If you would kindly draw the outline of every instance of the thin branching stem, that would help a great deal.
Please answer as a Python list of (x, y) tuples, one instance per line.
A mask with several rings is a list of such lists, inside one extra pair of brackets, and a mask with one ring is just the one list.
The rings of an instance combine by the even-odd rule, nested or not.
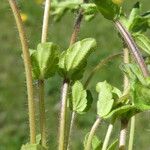
[[(77, 15), (74, 25), (73, 33), (72, 33), (70, 41), (70, 45), (74, 44), (76, 42), (80, 29), (81, 24), (83, 17), (83, 11), (84, 10), (80, 9), (78, 14)], [(87, 3), (89, 1), (87, 0), (83, 0), (83, 3)]]
[(32, 74), (32, 70), (30, 57), (28, 45), (26, 37), (25, 32), (22, 21), (17, 5), (15, 0), (8, 0), (14, 16), (16, 21), (17, 26), (20, 38), (22, 46), (23, 57), (25, 69), (26, 81), (27, 86), (28, 102), (29, 116), (29, 120), (30, 136), (30, 143), (32, 144), (36, 143), (36, 137), (35, 120), (35, 104), (33, 96), (33, 87)]
[(74, 125), (76, 118), (77, 115), (76, 112), (72, 112), (71, 117), (70, 127), (69, 132), (68, 139), (68, 143), (67, 150), (71, 149), (70, 148), (70, 145), (71, 141), (72, 133), (74, 126)]
[[(46, 120), (45, 107), (44, 92), (44, 80), (38, 80), (39, 96), (39, 108), (40, 124), (41, 140), (41, 142), (42, 146), (47, 147), (47, 143), (46, 128)], [(41, 43), (42, 43), (46, 42), (48, 33), (49, 16), (50, 12), (50, 8), (51, 0), (46, 0), (45, 3), (45, 8), (43, 18), (43, 25), (42, 30)]]
[(117, 28), (124, 40), (127, 45), (128, 45), (129, 49), (133, 55), (140, 68), (142, 72), (144, 77), (148, 77), (149, 75), (149, 73), (143, 58), (138, 48), (131, 35), (130, 34), (122, 24), (120, 21), (115, 21), (115, 24)]
[(41, 40), (42, 44), (44, 42), (46, 42), (48, 33), (48, 28), (49, 20), (50, 12), (51, 0), (46, 0), (45, 3), (45, 7), (43, 21), (42, 34)]
[(102, 119), (98, 117), (94, 124), (93, 125), (89, 134), (86, 144), (85, 150), (91, 150), (92, 142), (93, 136), (94, 136), (96, 131), (100, 124), (101, 120)]
[[(128, 121), (124, 120), (121, 120), (121, 128), (120, 133), (119, 146), (119, 150), (125, 150), (126, 144), (126, 138), (127, 134), (126, 136), (127, 133)], [(126, 44), (124, 44), (124, 49), (123, 50), (124, 56), (123, 57), (123, 61), (125, 64), (129, 63), (129, 51), (127, 47), (126, 49)], [(129, 85), (129, 80), (127, 76), (125, 74), (124, 76), (124, 87), (123, 85), (124, 89), (124, 93), (126, 92), (126, 88), (127, 90)]]
[(119, 143), (119, 150), (125, 150), (126, 144), (127, 133), (128, 121), (126, 120), (121, 120), (121, 127), (120, 136), (119, 140), (120, 138)]
[[(83, 11), (84, 10), (80, 9), (78, 14), (77, 15), (76, 19), (75, 20), (74, 27), (71, 37), (70, 42), (70, 46), (76, 42), (80, 29), (81, 23), (83, 19)], [(74, 111), (72, 114), (73, 121), (72, 119), (70, 125), (70, 129), (68, 132), (67, 130), (65, 131), (69, 133), (67, 133), (67, 137), (68, 139), (66, 141), (68, 150), (69, 148), (69, 141), (71, 141), (73, 126), (73, 125), (75, 121), (74, 115), (75, 116), (76, 115)], [(88, 2), (88, 0), (83, 0), (83, 4), (84, 3)]]
[(136, 120), (134, 115), (131, 119), (130, 131), (129, 140), (128, 150), (133, 150), (134, 137), (135, 131), (135, 120)]
[(66, 150), (67, 148), (67, 142), (68, 144), (67, 139), (67, 131), (66, 133), (67, 129), (66, 123), (67, 121), (67, 99), (69, 84), (68, 80), (64, 80), (62, 88), (62, 92), (61, 96), (62, 94), (61, 101), (61, 109), (60, 120), (59, 135), (59, 150)]
[(40, 127), (41, 138), (41, 142), (42, 146), (46, 147), (47, 146), (46, 133), (46, 120), (45, 107), (44, 96), (45, 98), (44, 94), (45, 96), (44, 91), (45, 91), (44, 88), (44, 80), (39, 80), (38, 83), (39, 92), (38, 90), (39, 98), (39, 113)]
[(107, 150), (107, 149), (109, 142), (113, 129), (113, 123), (112, 123), (110, 124), (109, 124), (106, 135), (104, 141), (102, 148), (102, 150)]
[(85, 82), (84, 87), (87, 88), (91, 80), (97, 71), (98, 71), (103, 67), (109, 62), (116, 58), (117, 58), (117, 57), (122, 55), (122, 53), (116, 53), (118, 54), (111, 55), (99, 62), (99, 64), (97, 64), (97, 65), (89, 74), (86, 81)]

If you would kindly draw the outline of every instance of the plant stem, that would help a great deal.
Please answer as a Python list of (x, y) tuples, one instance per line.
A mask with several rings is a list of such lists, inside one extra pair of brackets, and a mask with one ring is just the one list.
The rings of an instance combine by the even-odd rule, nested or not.
[(118, 54), (111, 55), (99, 62), (99, 64), (97, 64), (97, 66), (92, 70), (88, 76), (88, 77), (84, 85), (85, 88), (87, 88), (89, 84), (95, 73), (99, 70), (105, 65), (113, 59), (121, 55), (122, 55), (122, 53), (118, 53)]
[(140, 68), (142, 72), (144, 77), (148, 77), (149, 75), (149, 73), (143, 58), (137, 46), (129, 32), (124, 28), (120, 21), (115, 21), (115, 24), (118, 30), (126, 43), (131, 51), (131, 52), (133, 55)]
[(102, 148), (102, 150), (107, 150), (107, 149), (109, 142), (112, 132), (113, 128), (113, 124), (110, 124), (108, 127), (106, 135), (104, 141)]
[(46, 136), (46, 118), (45, 109), (44, 94), (44, 80), (40, 80), (38, 81), (39, 95), (39, 112), (40, 116), (39, 114), (40, 118), (40, 126), (41, 140), (42, 146), (46, 147), (47, 143)]
[(41, 40), (42, 44), (44, 42), (46, 42), (48, 33), (48, 26), (49, 22), (50, 8), (51, 0), (46, 0), (45, 3), (45, 8), (43, 20), (42, 34)]
[[(76, 42), (80, 29), (81, 24), (83, 17), (83, 10), (81, 10), (83, 9), (79, 10), (79, 12), (75, 21), (73, 32), (71, 36), (70, 42), (70, 46)], [(72, 119), (71, 120), (69, 133), (66, 133), (68, 138), (67, 143), (67, 149), (69, 149), (69, 143), (71, 139), (73, 126), (75, 118), (75, 112), (73, 112), (72, 115)], [(88, 2), (88, 0), (83, 0), (83, 4), (84, 3)]]
[(134, 115), (131, 119), (130, 131), (129, 142), (128, 150), (133, 150), (133, 143), (134, 139), (135, 127), (135, 117)]
[(67, 97), (69, 85), (69, 82), (66, 80), (64, 80), (62, 88), (62, 93), (61, 104), (61, 108), (60, 121), (59, 136), (59, 150), (66, 150), (67, 148), (67, 142), (68, 144), (67, 139), (67, 135), (66, 131), (67, 131), (66, 127), (67, 117)]
[(22, 46), (23, 57), (25, 69), (26, 81), (27, 86), (28, 102), (29, 116), (29, 120), (30, 136), (30, 143), (32, 144), (36, 143), (36, 137), (35, 120), (35, 104), (33, 96), (33, 87), (32, 74), (32, 70), (30, 57), (28, 45), (26, 38), (25, 32), (21, 18), (19, 11), (19, 10), (15, 1), (16, 0), (8, 0), (12, 10), (13, 14), (15, 18), (19, 34)]
[[(71, 36), (70, 45), (74, 44), (76, 42), (78, 34), (79, 34), (81, 24), (83, 17), (83, 10), (81, 10), (83, 9), (79, 10), (79, 12), (75, 21), (73, 32)], [(83, 0), (83, 3), (87, 3), (89, 1), (87, 0)]]
[(68, 143), (67, 150), (71, 149), (70, 148), (70, 147), (69, 143), (71, 142), (72, 133), (74, 125), (75, 120), (76, 118), (76, 114), (77, 116), (76, 112), (72, 112), (71, 120), (70, 125), (69, 133), (68, 138)]
[(91, 150), (92, 142), (93, 136), (94, 136), (97, 129), (98, 128), (101, 121), (101, 117), (100, 119), (99, 116), (93, 125), (89, 134), (86, 145), (85, 150)]
[(121, 120), (121, 128), (120, 135), (119, 146), (119, 150), (125, 150), (126, 143), (127, 131), (128, 121), (125, 120)]
[[(119, 150), (125, 150), (126, 142), (126, 138), (127, 128), (128, 122), (125, 120), (126, 121), (122, 120), (121, 121), (121, 127), (120, 136), (119, 143), (120, 141), (119, 146)], [(127, 47), (126, 49), (126, 45), (124, 42), (124, 47), (123, 51), (124, 55), (123, 60), (124, 63), (129, 63), (129, 51)], [(129, 80), (127, 76), (125, 74), (124, 77), (124, 92), (125, 94), (127, 87), (128, 89), (129, 81)]]
[[(39, 110), (40, 122), (40, 126), (41, 140), (42, 146), (47, 147), (47, 143), (46, 128), (46, 118), (45, 107), (44, 92), (44, 80), (38, 80), (39, 96)], [(50, 5), (51, 1), (50, 0), (46, 0), (45, 3), (45, 8), (43, 18), (43, 25), (42, 30), (41, 43), (42, 43), (46, 42), (48, 33), (48, 25), (49, 21)]]

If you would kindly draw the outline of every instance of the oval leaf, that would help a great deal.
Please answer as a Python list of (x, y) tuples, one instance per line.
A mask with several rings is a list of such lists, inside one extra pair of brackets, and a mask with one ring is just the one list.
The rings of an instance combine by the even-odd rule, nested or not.
[(105, 116), (110, 112), (112, 108), (114, 103), (112, 91), (113, 90), (112, 86), (105, 81), (103, 82), (99, 82), (96, 87), (96, 91), (99, 92), (97, 106), (97, 113), (100, 117), (104, 117)]
[(38, 44), (37, 49), (38, 50), (31, 51), (31, 60), (33, 71), (33, 75), (34, 79), (46, 79), (52, 76), (55, 72), (57, 68), (57, 66), (59, 59), (59, 51), (58, 53), (59, 47), (57, 45), (50, 42), (48, 43), (42, 43)]
[(77, 42), (70, 47), (67, 51), (63, 52), (62, 56), (61, 57), (59, 62), (59, 66), (61, 74), (62, 75), (63, 73), (63, 76), (67, 76), (67, 78), (72, 79), (72, 80), (81, 78), (83, 74), (84, 69), (86, 65), (86, 61), (88, 56), (92, 53), (94, 48), (96, 47), (96, 43), (95, 39), (91, 38), (88, 38), (81, 41)]
[(80, 81), (76, 81), (73, 85), (72, 87), (72, 91), (70, 105), (71, 110), (76, 112), (77, 113), (82, 114), (88, 110), (91, 106), (92, 102), (92, 97), (90, 93), (85, 90), (84, 89), (82, 83)]
[(150, 39), (143, 34), (135, 34), (134, 36), (135, 40), (139, 47), (143, 50), (148, 54), (150, 55)]

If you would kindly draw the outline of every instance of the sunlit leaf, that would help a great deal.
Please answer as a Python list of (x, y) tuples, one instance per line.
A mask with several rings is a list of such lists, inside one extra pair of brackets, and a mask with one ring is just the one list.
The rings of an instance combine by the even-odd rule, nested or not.
[(83, 87), (82, 83), (80, 81), (76, 81), (73, 85), (72, 88), (72, 92), (70, 102), (70, 106), (71, 110), (76, 112), (77, 113), (81, 114), (87, 111), (89, 111), (87, 110), (91, 107), (92, 101), (92, 97), (90, 92), (85, 90)]
[(84, 69), (86, 66), (87, 58), (94, 50), (96, 46), (96, 42), (95, 39), (91, 38), (88, 38), (81, 41), (77, 42), (71, 46), (64, 52), (60, 58), (59, 65), (60, 70), (60, 74), (66, 77), (67, 78), (74, 80), (75, 79), (80, 79), (82, 77), (84, 70)]
[(33, 75), (34, 79), (46, 79), (52, 76), (55, 72), (56, 71), (59, 57), (59, 47), (57, 45), (50, 42), (48, 43), (42, 43), (38, 44), (37, 49), (38, 50), (31, 50), (31, 60), (33, 71)]
[(150, 55), (150, 39), (143, 34), (134, 34), (134, 38), (138, 46), (148, 54)]

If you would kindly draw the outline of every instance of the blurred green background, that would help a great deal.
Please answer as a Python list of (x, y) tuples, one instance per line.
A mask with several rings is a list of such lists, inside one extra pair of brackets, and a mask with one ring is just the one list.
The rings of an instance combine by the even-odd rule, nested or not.
[[(1, 0), (0, 7), (0, 150), (19, 150), (22, 144), (28, 142), (28, 124), (27, 101), (24, 68), (21, 56), (21, 47), (17, 31), (12, 13), (6, 0)], [(87, 37), (94, 37), (98, 43), (97, 51), (90, 57), (83, 80), (84, 82), (91, 69), (101, 60), (107, 56), (119, 52), (121, 52), (122, 48), (121, 42), (111, 22), (107, 21), (99, 14), (93, 21), (89, 22), (82, 21), (81, 30), (78, 38), (79, 40)], [(92, 92), (94, 99), (93, 108), (85, 115), (78, 116), (73, 134), (72, 149), (75, 150), (83, 150), (83, 141), (84, 137), (89, 130), (96, 118), (96, 104), (97, 96), (95, 90), (95, 86), (98, 81), (106, 80), (116, 86), (122, 89), (122, 80), (123, 76), (119, 68), (122, 59), (115, 59), (107, 65), (95, 75), (89, 86), (89, 88)], [(56, 76), (46, 82), (46, 104), (47, 126), (47, 131), (51, 150), (55, 150), (57, 147), (57, 141), (59, 117), (59, 110), (60, 92), (62, 80), (57, 74)], [(43, 5), (40, 4), (40, 0), (18, 0), (19, 6), (24, 17), (26, 30), (30, 48), (36, 48), (36, 45), (40, 42), (43, 10)], [(52, 17), (50, 18), (49, 33), (48, 41), (52, 41), (60, 45), (61, 49), (63, 50), (67, 49), (73, 28), (74, 21), (76, 14), (70, 13), (63, 17), (63, 19), (59, 22), (54, 22)], [(134, 147), (135, 150), (150, 150), (150, 145), (149, 141), (150, 133), (150, 117), (148, 113), (139, 114), (136, 124), (136, 131)], [(108, 123), (104, 121), (96, 134), (103, 140)], [(136, 0), (126, 0), (125, 4), (125, 8), (127, 12), (131, 9)], [(143, 11), (148, 10), (150, 6), (149, 0), (141, 0), (143, 7)], [(111, 140), (117, 137), (119, 133), (118, 131), (120, 126), (118, 122)], [(37, 126), (39, 124), (37, 118)], [(38, 111), (36, 115), (38, 118)], [(36, 82), (34, 84), (36, 88)]]

